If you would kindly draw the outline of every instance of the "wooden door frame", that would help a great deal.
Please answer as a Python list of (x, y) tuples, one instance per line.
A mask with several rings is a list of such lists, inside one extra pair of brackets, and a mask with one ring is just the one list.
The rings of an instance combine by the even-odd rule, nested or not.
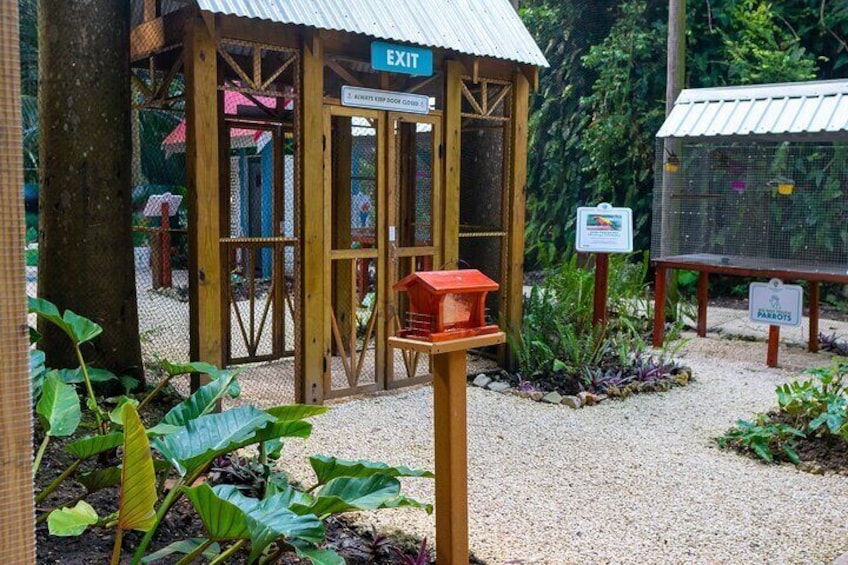
[[(438, 271), (442, 250), (442, 207), (443, 195), (441, 147), (442, 143), (442, 119), (440, 113), (418, 114), (395, 112), (387, 112), (387, 164), (388, 181), (386, 199), (387, 208), (386, 257), (387, 266), (385, 277), (387, 282), (385, 332), (387, 338), (394, 334), (393, 326), (397, 304), (397, 293), (392, 290), (392, 285), (397, 281), (399, 268), (397, 262), (403, 258), (431, 255), (434, 263), (432, 267)], [(388, 240), (388, 230), (391, 225), (397, 226), (394, 205), (399, 189), (399, 180), (395, 174), (394, 165), (398, 157), (394, 141), (392, 128), (396, 120), (415, 124), (424, 123), (432, 125), (431, 140), (433, 154), (431, 176), (432, 189), (431, 202), (431, 246), (420, 246), (394, 247)], [(394, 379), (394, 348), (387, 345), (385, 352), (385, 363), (386, 371), (385, 380), (386, 388), (393, 389), (428, 381), (433, 377), (429, 374), (398, 379)]]
[[(330, 305), (333, 293), (332, 274), (333, 260), (373, 259), (376, 265), (377, 281), (375, 308), (375, 349), (374, 358), (375, 382), (336, 390), (332, 389), (331, 363), (332, 359), (332, 306), (324, 307), (324, 329), (325, 357), (323, 377), (324, 398), (328, 399), (371, 392), (385, 388), (385, 356), (386, 338), (385, 331), (386, 269), (386, 256), (385, 243), (387, 239), (386, 208), (386, 179), (387, 163), (386, 159), (387, 119), (386, 112), (324, 103), (324, 188), (323, 192), (324, 226), (324, 304)], [(332, 194), (333, 188), (332, 143), (332, 118), (337, 116), (350, 118), (359, 117), (376, 120), (376, 184), (375, 188), (376, 204), (375, 248), (333, 250)]]

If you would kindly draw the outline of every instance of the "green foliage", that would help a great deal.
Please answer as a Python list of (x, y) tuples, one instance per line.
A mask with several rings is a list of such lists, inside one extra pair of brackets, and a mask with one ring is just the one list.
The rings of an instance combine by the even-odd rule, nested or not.
[(777, 423), (772, 422), (768, 415), (759, 413), (755, 422), (741, 420), (737, 421), (736, 427), (730, 430), (717, 441), (722, 448), (732, 446), (750, 451), (769, 463), (773, 462), (776, 454), (780, 453), (793, 463), (798, 464), (800, 460), (795, 450), (795, 439), (805, 437), (803, 432), (787, 424)]
[[(652, 329), (652, 305), (645, 281), (649, 260), (645, 255), (640, 262), (631, 262), (626, 256), (612, 256), (610, 263), (610, 279), (608, 293), (608, 320), (605, 327), (593, 326), (594, 272), (578, 267), (574, 257), (557, 271), (551, 272), (543, 285), (533, 288), (524, 305), (524, 316), (520, 335), (510, 335), (509, 340), (518, 357), (519, 368), (524, 379), (547, 389), (551, 386), (571, 395), (581, 390), (604, 392), (640, 383), (654, 383), (669, 379), (677, 366), (671, 359), (673, 352), (667, 349), (655, 356), (650, 353), (646, 340)], [(679, 333), (679, 325), (669, 333), (669, 341)]]
[(780, 455), (797, 465), (800, 461), (795, 447), (797, 438), (819, 437), (838, 442), (848, 441), (848, 363), (836, 360), (831, 366), (803, 372), (810, 378), (790, 382), (776, 387), (779, 410), (771, 418), (768, 414), (758, 413), (755, 422), (741, 420), (718, 441), (721, 447), (733, 447), (753, 452), (765, 461), (772, 462)]
[[(135, 530), (146, 531), (130, 563), (147, 562), (176, 553), (185, 554), (180, 563), (188, 563), (202, 557), (222, 563), (244, 545), (250, 544), (250, 562), (256, 562), (272, 543), (315, 564), (340, 565), (345, 562), (336, 552), (322, 548), (325, 532), (323, 521), (337, 513), (409, 506), (432, 511), (432, 507), (402, 496), (399, 477), (433, 477), (432, 473), (366, 461), (351, 461), (316, 455), (311, 461), (319, 482), (306, 492), (289, 485), (284, 473), (271, 471), (268, 455), (279, 457), (283, 437), (309, 438), (312, 427), (305, 419), (324, 413), (328, 408), (309, 406), (279, 406), (265, 411), (249, 405), (212, 413), (224, 395), (237, 396), (240, 391), (236, 375), (205, 363), (173, 364), (163, 360), (164, 381), (201, 371), (213, 379), (171, 410), (149, 431), (142, 424), (138, 413), (161, 388), (161, 383), (141, 401), (129, 395), (107, 400), (117, 406), (107, 414), (91, 390), (91, 381), (118, 378), (110, 373), (88, 367), (77, 346), (97, 336), (101, 330), (96, 324), (43, 300), (30, 299), (31, 311), (61, 327), (75, 344), (81, 365), (77, 370), (49, 371), (41, 354), (31, 356), (33, 382), (42, 389), (36, 408), (46, 435), (35, 464), (36, 470), (51, 436), (70, 436), (75, 432), (83, 416), (74, 383), (84, 383), (90, 395), (87, 402), (97, 422), (97, 435), (76, 439), (65, 447), (76, 460), (36, 496), (40, 504), (64, 481), (73, 478), (86, 489), (86, 494), (51, 509), (45, 515), (51, 535), (78, 536), (91, 526), (116, 529), (112, 563), (120, 563), (123, 531)], [(234, 452), (249, 446), (258, 446), (256, 466), (264, 483), (256, 499), (240, 493), (240, 485), (224, 484), (212, 487), (205, 483), (189, 489), (220, 457), (239, 458)], [(209, 538), (172, 545), (144, 558), (154, 534), (175, 502), (186, 494), (209, 532)], [(117, 512), (102, 520), (84, 499), (91, 493), (117, 487)], [(175, 481), (166, 494), (163, 487), (169, 476)], [(120, 465), (114, 459), (117, 447), (122, 447)], [(232, 542), (225, 550), (217, 542)]]
[[(637, 248), (647, 248), (653, 178), (654, 136), (664, 111), (667, 3), (649, 0), (583, 2), (551, 0), (522, 1), (522, 17), (552, 66), (540, 73), (540, 90), (532, 103), (530, 123), (530, 155), (528, 163), (526, 250), (528, 268), (550, 267), (573, 252), (575, 208), (604, 200), (633, 207), (637, 226)], [(704, 87), (756, 82), (843, 78), (848, 64), (848, 3), (801, 0), (768, 3), (762, 0), (712, 0), (687, 3), (686, 87)]]
[(800, 44), (800, 39), (791, 35), (788, 29), (782, 28), (779, 24), (771, 3), (761, 0), (745, 0), (730, 10), (733, 24), (727, 32), (723, 32), (724, 42), (729, 60), (729, 68), (728, 73), (731, 80), (739, 84), (752, 84), (811, 80), (815, 78), (817, 69), (814, 59)]

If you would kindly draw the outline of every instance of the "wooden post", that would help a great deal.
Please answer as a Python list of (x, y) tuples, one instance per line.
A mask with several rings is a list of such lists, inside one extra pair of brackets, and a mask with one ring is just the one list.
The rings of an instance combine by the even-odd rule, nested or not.
[[(332, 209), (332, 249), (350, 249), (353, 242), (351, 209), (352, 191), (352, 141), (351, 118), (346, 116), (333, 116), (330, 130), (333, 138), (329, 145), (333, 153), (331, 177), (332, 177), (331, 195)], [(356, 261), (341, 260), (332, 262), (327, 268), (332, 268), (332, 308), (337, 320), (342, 343), (348, 344), (355, 333), (355, 319), (356, 307), (354, 300), (356, 285), (353, 274)], [(331, 340), (331, 346), (335, 355), (341, 355), (345, 352), (336, 350), (335, 340)], [(367, 261), (361, 260), (360, 267), (364, 266), (367, 274)], [(360, 285), (365, 285), (367, 278), (361, 275)], [(365, 295), (359, 295), (360, 301)]]
[(819, 317), (820, 313), (819, 309), (820, 301), (820, 282), (810, 282), (809, 293), (809, 341), (808, 350), (813, 353), (817, 353), (819, 349), (818, 334), (819, 336)]
[[(184, 53), (186, 104), (186, 163), (189, 224), (189, 272), (191, 359), (222, 366), (224, 362), (222, 342), (223, 306), (223, 279), (221, 250), (219, 241), (222, 233), (219, 192), (219, 120), (217, 56), (217, 46), (211, 29), (212, 21), (198, 15), (188, 22)], [(202, 381), (192, 377), (192, 387), (198, 386)]]
[(29, 376), (25, 279), (24, 275), (24, 226), (21, 125), (18, 2), (1, 2), (0, 7), (0, 77), (0, 156), (0, 216), (2, 223), (0, 234), (0, 357), (4, 361), (0, 376), (0, 449), (4, 460), (0, 467), (0, 510), (4, 519), (0, 523), (0, 563), (36, 563), (34, 508), (33, 498), (31, 393)]
[(665, 267), (657, 265), (655, 271), (654, 313), (653, 338), (653, 347), (662, 347), (664, 339), (665, 319), (666, 287), (666, 280), (667, 270)]
[(328, 352), (329, 339), (328, 330), (329, 324), (325, 317), (324, 275), (326, 270), (324, 248), (325, 242), (324, 229), (324, 195), (323, 146), (323, 49), (320, 37), (315, 32), (306, 34), (303, 39), (301, 54), (301, 73), (302, 87), (298, 100), (300, 107), (300, 142), (298, 148), (298, 157), (300, 161), (301, 195), (300, 302), (301, 330), (297, 346), (299, 350), (299, 363), (297, 371), (296, 402), (312, 404), (322, 404), (324, 398), (323, 381), (325, 357)]
[[(525, 222), (526, 210), (525, 200), (527, 169), (529, 94), (529, 82), (523, 73), (517, 71), (513, 74), (512, 89), (512, 104), (510, 110), (509, 154), (511, 161), (509, 168), (509, 223), (507, 227), (507, 279), (500, 292), (506, 293), (506, 330), (516, 335), (520, 332), (522, 320), (524, 273)], [(517, 364), (513, 352), (509, 352), (508, 364), (513, 367)]]
[(708, 272), (700, 272), (698, 281), (697, 292), (698, 309), (697, 314), (697, 335), (701, 337), (705, 337), (707, 332), (707, 316), (708, 294)]
[(469, 562), (468, 535), (467, 450), (467, 415), (466, 350), (459, 350), (433, 355), (433, 372), (436, 494), (436, 560), (439, 565), (464, 565)]
[(446, 60), (444, 111), (443, 109), (444, 147), (444, 206), (442, 255), (436, 260), (443, 268), (452, 269), (458, 268), (459, 254), (459, 224), (461, 137), (461, 114), (462, 102), (461, 79), (464, 69), (460, 61)]
[(161, 286), (169, 289), (172, 285), (171, 260), (170, 222), (170, 216), (169, 203), (164, 200), (161, 205), (161, 270), (162, 282)]
[(779, 345), (780, 327), (775, 325), (769, 325), (769, 332), (767, 356), (767, 367), (773, 368), (778, 366), (778, 355)]
[(609, 253), (595, 253), (595, 282), (593, 312), (593, 326), (606, 325), (607, 317), (608, 275), (609, 276)]

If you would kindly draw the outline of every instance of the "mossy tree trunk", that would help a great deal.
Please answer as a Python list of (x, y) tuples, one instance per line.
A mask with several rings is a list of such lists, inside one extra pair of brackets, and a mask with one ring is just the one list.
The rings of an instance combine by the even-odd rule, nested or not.
[[(40, 179), (39, 296), (102, 324), (104, 331), (86, 354), (95, 364), (118, 373), (142, 377), (131, 223), (131, 141), (132, 137), (129, 56), (130, 3), (124, 0), (39, 0), (39, 73)], [(48, 364), (54, 368), (78, 365), (66, 336), (44, 323), (39, 327), (44, 336), (41, 346), (47, 354)]]

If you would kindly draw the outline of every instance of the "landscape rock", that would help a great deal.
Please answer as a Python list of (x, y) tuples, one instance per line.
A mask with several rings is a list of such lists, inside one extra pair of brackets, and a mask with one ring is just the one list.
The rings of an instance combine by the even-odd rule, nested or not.
[(581, 399), (577, 396), (573, 396), (569, 395), (561, 398), (561, 404), (569, 407), (573, 409), (577, 409), (582, 407)]
[(555, 390), (544, 395), (541, 399), (542, 402), (553, 404), (560, 404), (562, 400), (562, 396), (558, 393)]
[(476, 376), (472, 383), (475, 386), (483, 388), (487, 387), (493, 380), (485, 374), (481, 373)]
[(600, 401), (599, 396), (591, 392), (583, 391), (577, 395), (582, 405), (587, 406), (592, 406), (596, 404)]
[(505, 382), (498, 381), (492, 382), (488, 385), (488, 389), (492, 391), (497, 392), (503, 393), (511, 388), (509, 384)]
[(545, 395), (542, 391), (531, 391), (529, 394), (531, 399), (536, 402), (540, 402)]

